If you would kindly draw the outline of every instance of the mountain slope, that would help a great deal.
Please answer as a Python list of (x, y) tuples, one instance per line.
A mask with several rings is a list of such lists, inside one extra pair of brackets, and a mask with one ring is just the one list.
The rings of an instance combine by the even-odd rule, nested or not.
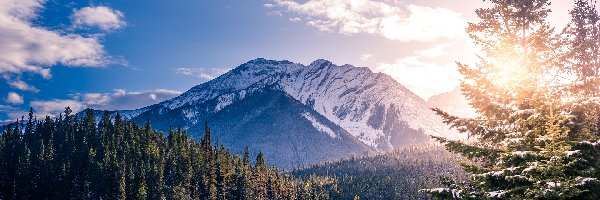
[[(220, 103), (209, 109), (217, 111), (230, 103), (243, 98), (245, 94), (265, 85), (276, 85), (290, 95), (348, 131), (358, 139), (368, 145), (381, 150), (387, 150), (400, 145), (426, 142), (427, 137), (422, 134), (447, 136), (447, 126), (441, 124), (441, 119), (428, 109), (426, 102), (385, 74), (372, 72), (367, 68), (359, 68), (349, 65), (337, 66), (326, 60), (318, 60), (307, 66), (286, 61), (276, 61), (261, 59), (255, 59), (238, 67), (216, 79), (195, 87), (180, 96), (160, 104), (165, 108), (174, 109), (201, 104), (211, 100), (216, 100)], [(189, 121), (197, 121), (202, 115), (197, 113), (193, 110), (187, 110)], [(419, 134), (403, 134), (407, 132), (420, 132), (423, 137), (407, 138), (402, 135), (415, 136)]]
[(465, 180), (466, 177), (463, 170), (457, 162), (461, 160), (460, 156), (451, 153), (445, 150), (443, 146), (427, 145), (420, 146), (402, 147), (392, 151), (370, 156), (369, 155), (322, 163), (297, 169), (290, 172), (293, 176), (304, 179), (314, 176), (332, 176), (336, 178), (337, 185), (337, 189), (341, 195), (334, 199), (353, 199), (357, 196), (361, 199), (434, 199), (426, 193), (419, 192), (420, 189), (431, 188), (436, 188), (444, 186), (440, 178), (445, 177), (451, 177), (456, 180)]
[(431, 107), (435, 108), (439, 108), (452, 115), (463, 117), (475, 117), (476, 113), (475, 109), (471, 106), (469, 104), (465, 97), (461, 92), (460, 87), (456, 87), (453, 91), (448, 92), (433, 96), (428, 99), (427, 104)]
[[(226, 146), (235, 149), (242, 149), (247, 145), (252, 152), (265, 151), (266, 159), (274, 161), (275, 165), (287, 169), (309, 163), (316, 163), (345, 157), (352, 154), (359, 155), (366, 151), (372, 151), (369, 147), (357, 140), (341, 128), (291, 97), (281, 91), (267, 89), (246, 98), (227, 107), (207, 119), (213, 128), (215, 139)], [(197, 128), (193, 128), (189, 131), (193, 131)]]
[[(367, 68), (360, 68), (349, 65), (337, 66), (326, 60), (318, 60), (307, 66), (287, 61), (277, 61), (261, 59), (255, 59), (244, 64), (215, 79), (194, 87), (177, 97), (160, 103), (136, 110), (118, 112), (141, 123), (149, 119), (157, 129), (166, 130), (170, 125), (189, 129), (192, 134), (207, 121), (216, 128), (215, 134), (230, 134), (221, 136), (219, 142), (237, 151), (247, 144), (256, 151), (272, 148), (273, 150), (263, 150), (268, 157), (285, 166), (290, 166), (341, 157), (341, 151), (350, 151), (346, 155), (367, 150), (383, 151), (402, 146), (431, 142), (428, 135), (455, 136), (428, 107), (426, 102), (385, 74), (372, 72)], [(335, 151), (322, 157), (303, 160), (310, 155), (315, 156), (313, 149), (321, 152)], [(272, 146), (265, 144), (276, 144), (288, 141), (292, 147)], [(341, 137), (336, 140), (326, 140), (321, 143), (314, 143), (326, 136), (335, 139), (336, 135)], [(308, 133), (302, 137), (295, 138), (297, 132)], [(354, 144), (360, 148), (348, 148), (347, 144)], [(286, 151), (294, 152), (299, 148), (301, 153), (290, 153)]]
[(303, 70), (296, 72), (291, 76), (283, 81), (286, 91), (305, 104), (310, 105), (318, 112), (347, 130), (364, 143), (380, 150), (387, 150), (392, 148), (409, 144), (422, 143), (429, 139), (423, 133), (433, 135), (442, 135), (445, 130), (445, 126), (439, 123), (439, 118), (429, 110), (422, 99), (398, 83), (389, 76), (381, 73), (373, 73), (367, 68), (359, 68), (349, 65), (337, 66), (326, 60), (317, 60)]

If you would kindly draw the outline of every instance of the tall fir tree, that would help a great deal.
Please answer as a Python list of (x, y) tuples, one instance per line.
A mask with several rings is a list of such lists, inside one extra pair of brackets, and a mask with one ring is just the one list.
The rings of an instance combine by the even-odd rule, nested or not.
[[(597, 85), (592, 84), (595, 77), (598, 57), (593, 56), (598, 47), (596, 17), (589, 1), (576, 0), (572, 11), (573, 21), (561, 34), (556, 34), (546, 21), (549, 11), (550, 0), (515, 1), (511, 0), (490, 0), (491, 6), (475, 11), (480, 21), (468, 24), (467, 32), (482, 51), (478, 55), (479, 61), (475, 66), (459, 63), (459, 71), (464, 77), (461, 83), (462, 91), (479, 115), (474, 118), (461, 118), (450, 115), (439, 109), (434, 109), (448, 124), (471, 137), (469, 141), (453, 141), (437, 137), (449, 150), (461, 154), (470, 161), (462, 163), (465, 170), (469, 175), (470, 181), (450, 184), (448, 188), (442, 188), (425, 190), (439, 198), (476, 199), (593, 199), (598, 198), (598, 163), (585, 157), (597, 157), (593, 144), (597, 139), (597, 126), (584, 124), (596, 124), (598, 120), (585, 114), (580, 114), (583, 105), (598, 107), (589, 95), (597, 93)], [(586, 85), (587, 89), (580, 87), (575, 85)]]
[[(275, 194), (288, 194), (288, 196), (273, 199), (288, 199), (318, 197), (318, 194), (308, 193), (298, 194), (294, 188), (303, 185), (304, 181), (296, 179), (279, 176), (280, 171), (266, 167), (266, 162), (261, 152), (254, 166), (249, 161), (250, 153), (247, 149), (243, 156), (239, 154), (233, 155), (224, 146), (218, 147), (212, 144), (210, 128), (206, 124), (205, 135), (198, 142), (188, 136), (186, 130), (171, 130), (166, 134), (152, 130), (149, 120), (142, 128), (129, 119), (123, 119), (120, 114), (112, 116), (105, 112), (97, 124), (94, 110), (86, 110), (83, 118), (72, 114), (71, 108), (66, 108), (64, 114), (53, 120), (47, 116), (44, 121), (37, 120), (32, 109), (27, 120), (21, 119), (10, 125), (0, 135), (0, 199), (177, 199), (266, 199), (265, 186), (274, 183), (283, 183), (284, 187), (270, 187), (269, 191)], [(322, 191), (318, 189), (307, 188), (307, 191)]]

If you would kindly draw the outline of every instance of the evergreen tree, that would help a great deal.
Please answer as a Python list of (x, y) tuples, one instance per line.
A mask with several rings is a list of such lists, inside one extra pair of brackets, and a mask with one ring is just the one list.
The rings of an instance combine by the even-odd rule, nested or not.
[(266, 185), (267, 180), (266, 167), (266, 163), (263, 155), (260, 151), (258, 155), (257, 155), (254, 167), (252, 170), (253, 193), (252, 196), (258, 199), (265, 199), (267, 190)]
[[(462, 163), (471, 180), (465, 182), (450, 183), (448, 188), (425, 190), (439, 198), (473, 199), (597, 199), (598, 176), (598, 163), (585, 157), (598, 157), (597, 150), (589, 145), (598, 139), (597, 118), (593, 117), (599, 104), (590, 95), (597, 94), (598, 87), (595, 83), (598, 57), (594, 55), (598, 48), (597, 31), (597, 15), (589, 1), (576, 0), (572, 12), (573, 22), (563, 31), (563, 35), (557, 35), (546, 21), (550, 4), (548, 0), (515, 1), (509, 0), (491, 0), (492, 7), (479, 9), (475, 12), (481, 20), (475, 23), (470, 23), (467, 31), (473, 40), (482, 49), (479, 62), (474, 66), (459, 63), (459, 70), (464, 77), (461, 84), (461, 89), (478, 113), (478, 117), (467, 119), (452, 116), (439, 109), (434, 109), (448, 124), (471, 137), (470, 141), (452, 141), (442, 138), (436, 138), (446, 145), (447, 149), (462, 155), (471, 161)], [(584, 107), (592, 104), (593, 111), (589, 113)]]
[[(296, 194), (293, 188), (305, 184), (300, 180), (280, 176), (280, 171), (268, 168), (261, 152), (254, 166), (249, 161), (249, 152), (247, 148), (243, 160), (240, 154), (233, 155), (223, 146), (219, 147), (212, 145), (210, 129), (207, 123), (204, 137), (197, 141), (188, 136), (186, 131), (170, 129), (167, 135), (153, 130), (148, 120), (143, 128), (131, 121), (124, 119), (117, 113), (113, 118), (105, 111), (97, 125), (94, 110), (86, 110), (83, 119), (71, 114), (70, 108), (66, 108), (64, 114), (53, 120), (48, 116), (42, 121), (38, 121), (31, 111), (27, 120), (22, 119), (11, 125), (0, 134), (0, 199), (199, 199), (267, 199), (267, 184), (269, 194), (272, 199), (292, 199), (296, 197), (320, 197), (315, 193)], [(324, 192), (310, 187), (306, 191)], [(288, 196), (274, 196), (274, 194), (288, 194)]]
[(595, 6), (597, 1), (583, 0), (575, 0), (573, 8), (570, 12), (571, 17), (571, 21), (563, 31), (562, 38), (566, 51), (563, 57), (566, 70), (571, 73), (576, 84), (570, 85), (572, 94), (581, 97), (592, 97), (597, 94), (600, 81), (596, 78), (599, 74), (600, 66), (600, 18)]

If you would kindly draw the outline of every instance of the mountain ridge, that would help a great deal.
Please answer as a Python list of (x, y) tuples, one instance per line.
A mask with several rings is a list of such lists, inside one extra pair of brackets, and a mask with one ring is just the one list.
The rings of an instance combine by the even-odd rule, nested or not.
[[(220, 121), (214, 117), (228, 107), (235, 106), (245, 99), (267, 91), (281, 92), (298, 102), (289, 101), (285, 106), (293, 105), (299, 107), (298, 103), (314, 111), (313, 115), (317, 114), (328, 121), (326, 126), (315, 125), (311, 127), (305, 124), (306, 128), (317, 130), (325, 135), (332, 135), (330, 130), (338, 130), (347, 133), (364, 145), (360, 150), (355, 149), (354, 153), (361, 151), (387, 151), (401, 146), (426, 143), (431, 142), (429, 135), (454, 137), (455, 133), (442, 123), (442, 119), (429, 109), (426, 102), (386, 74), (373, 72), (367, 67), (357, 67), (347, 64), (339, 66), (327, 60), (319, 59), (308, 65), (304, 65), (285, 60), (281, 61), (258, 58), (247, 62), (212, 80), (193, 87), (179, 96), (153, 105), (134, 110), (119, 111), (121, 115), (140, 123), (150, 119), (160, 131), (171, 125), (192, 130), (209, 120)], [(300, 121), (310, 120), (302, 112), (287, 116)], [(263, 127), (269, 121), (256, 121), (256, 125), (246, 124), (246, 126)], [(256, 110), (262, 109), (252, 105), (258, 105), (262, 102), (246, 104)], [(290, 163), (274, 158), (275, 162)], [(279, 141), (268, 141), (275, 145)], [(349, 144), (350, 138), (343, 139)], [(265, 152), (266, 156), (275, 152)], [(297, 145), (315, 145), (298, 143)], [(234, 131), (230, 134), (241, 134)], [(110, 112), (113, 116), (117, 112)], [(310, 161), (303, 164), (314, 163)]]

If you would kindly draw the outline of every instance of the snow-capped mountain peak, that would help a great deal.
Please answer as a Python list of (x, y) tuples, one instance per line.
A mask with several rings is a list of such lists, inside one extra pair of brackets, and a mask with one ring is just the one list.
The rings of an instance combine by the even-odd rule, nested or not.
[[(200, 105), (212, 100), (217, 102), (213, 108), (205, 108), (212, 112), (216, 112), (256, 91), (267, 86), (281, 89), (295, 99), (312, 108), (323, 116), (339, 125), (362, 142), (376, 149), (385, 150), (407, 143), (423, 142), (428, 137), (416, 133), (424, 133), (428, 135), (448, 135), (447, 127), (441, 123), (441, 119), (429, 110), (425, 101), (398, 83), (388, 75), (372, 72), (369, 68), (347, 65), (338, 66), (325, 59), (319, 59), (306, 66), (288, 61), (277, 61), (258, 58), (248, 62), (213, 80), (194, 87), (180, 96), (162, 103), (159, 107), (173, 110), (186, 106)], [(192, 124), (199, 120), (193, 110), (184, 110), (185, 116), (190, 120), (195, 119)]]
[[(154, 127), (165, 128), (171, 125), (193, 130), (204, 125), (204, 121), (227, 124), (237, 111), (245, 116), (240, 121), (226, 126), (215, 125), (228, 134), (225, 138), (236, 137), (235, 145), (244, 140), (234, 135), (247, 134), (246, 132), (235, 132), (253, 127), (265, 127), (269, 134), (289, 134), (311, 130), (311, 134), (322, 134), (324, 140), (335, 143), (343, 141), (347, 145), (360, 143), (359, 148), (351, 151), (372, 150), (382, 151), (405, 145), (430, 142), (429, 135), (446, 136), (454, 136), (442, 120), (429, 109), (425, 101), (387, 75), (380, 73), (373, 73), (369, 68), (344, 65), (338, 66), (327, 60), (319, 59), (307, 65), (285, 61), (278, 61), (259, 58), (245, 63), (212, 80), (194, 87), (177, 97), (145, 108), (133, 111), (126, 111), (133, 119), (143, 122), (150, 118)], [(269, 114), (292, 118), (289, 119), (276, 119), (304, 124), (302, 130), (286, 130), (284, 126), (276, 128), (270, 118), (258, 120), (259, 116), (265, 117)], [(298, 113), (278, 113), (291, 105), (299, 108), (288, 111)], [(281, 96), (273, 99), (264, 93), (272, 93)], [(264, 141), (277, 146), (279, 141)], [(295, 144), (311, 145), (301, 142)], [(282, 130), (285, 133), (275, 133)], [(248, 101), (260, 101), (251, 103)]]

